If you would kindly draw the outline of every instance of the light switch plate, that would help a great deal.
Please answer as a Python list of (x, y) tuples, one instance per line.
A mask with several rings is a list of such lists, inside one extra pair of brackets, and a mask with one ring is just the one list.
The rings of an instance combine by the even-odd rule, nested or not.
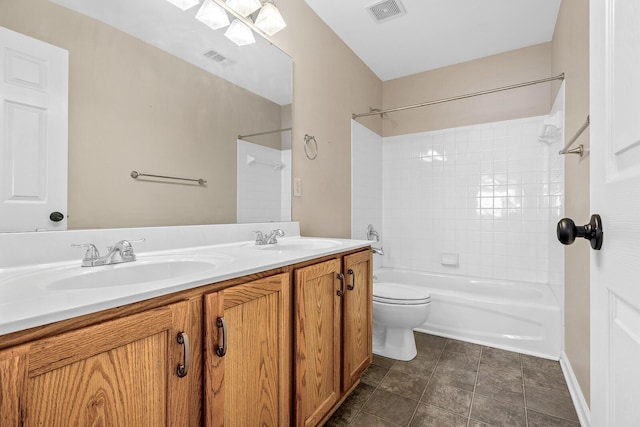
[(302, 191), (301, 178), (294, 178), (293, 193), (294, 197), (301, 197), (302, 193)]

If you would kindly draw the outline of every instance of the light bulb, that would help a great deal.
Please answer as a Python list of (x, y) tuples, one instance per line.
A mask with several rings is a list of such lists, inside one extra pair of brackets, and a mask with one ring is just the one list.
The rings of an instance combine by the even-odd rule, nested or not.
[(245, 24), (238, 19), (234, 19), (231, 23), (229, 27), (225, 32), (224, 35), (229, 39), (239, 46), (242, 46), (255, 43), (255, 39), (252, 30)]
[(174, 5), (182, 10), (186, 10), (198, 4), (199, 4), (200, 0), (166, 0), (170, 3)]
[(260, 0), (226, 0), (227, 5), (244, 17), (246, 17), (260, 8), (261, 4)]
[(216, 4), (211, 0), (205, 0), (196, 15), (196, 19), (197, 19), (206, 25), (215, 30), (228, 26), (230, 23), (227, 13), (222, 7)]
[(277, 7), (272, 2), (265, 2), (259, 13), (255, 23), (256, 27), (263, 31), (270, 36), (272, 36), (287, 26)]

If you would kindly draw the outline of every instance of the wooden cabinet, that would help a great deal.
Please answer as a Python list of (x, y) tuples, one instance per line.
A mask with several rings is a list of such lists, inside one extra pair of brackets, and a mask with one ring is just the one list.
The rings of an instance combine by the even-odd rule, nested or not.
[(338, 294), (342, 288), (342, 283), (339, 277), (341, 273), (341, 262), (335, 259), (295, 270), (294, 292), (296, 296), (294, 321), (295, 329), (295, 370), (296, 426), (316, 426), (339, 400), (341, 392), (340, 386), (341, 320), (341, 298)]
[[(292, 424), (315, 426), (323, 422), (354, 387), (371, 360), (371, 252), (363, 251), (326, 257), (323, 262), (281, 267), (268, 272), (204, 286), (21, 332), (0, 343), (0, 426), (139, 426), (288, 426)], [(187, 370), (186, 376), (179, 369), (183, 364)]]
[(294, 290), (296, 298), (294, 313), (295, 347), (295, 388), (296, 426), (316, 426), (326, 419), (340, 401), (358, 382), (361, 374), (372, 361), (371, 342), (372, 314), (371, 251), (364, 251), (345, 256), (343, 260), (335, 259), (295, 270)]
[(291, 322), (290, 275), (285, 273), (225, 289), (221, 291), (205, 295), (204, 301), (205, 313), (205, 392), (205, 426), (289, 426), (291, 421)]
[(343, 270), (346, 274), (347, 290), (343, 299), (343, 331), (342, 338), (343, 342), (342, 359), (342, 391), (346, 392), (358, 381), (361, 375), (372, 361), (372, 263), (370, 251), (366, 251), (344, 256)]
[[(192, 401), (191, 393), (200, 389), (199, 369), (188, 370), (186, 376), (178, 377), (177, 368), (185, 363), (186, 346), (177, 341), (178, 334), (186, 332), (187, 340), (191, 337), (189, 357), (197, 353), (199, 328), (191, 323), (191, 304), (185, 301), (32, 342), (0, 352), (0, 426), (46, 425), (50, 426), (89, 425), (120, 426), (143, 425), (197, 425), (199, 421), (200, 404)], [(188, 369), (193, 367), (195, 357), (190, 357)]]

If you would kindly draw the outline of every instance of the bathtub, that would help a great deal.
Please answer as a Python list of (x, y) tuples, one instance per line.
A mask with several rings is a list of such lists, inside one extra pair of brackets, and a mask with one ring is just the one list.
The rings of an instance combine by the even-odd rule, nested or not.
[(487, 279), (387, 268), (382, 268), (374, 270), (374, 282), (400, 283), (427, 288), (431, 295), (431, 310), (428, 321), (414, 330), (556, 360), (560, 358), (562, 337), (562, 315), (560, 305), (549, 286), (545, 284)]

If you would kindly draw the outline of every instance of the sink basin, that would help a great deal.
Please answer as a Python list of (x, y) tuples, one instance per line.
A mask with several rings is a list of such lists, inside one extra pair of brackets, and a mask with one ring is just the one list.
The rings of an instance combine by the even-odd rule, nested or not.
[(302, 239), (280, 240), (279, 243), (266, 245), (254, 245), (257, 249), (271, 251), (304, 251), (326, 249), (337, 247), (342, 245), (342, 242), (336, 240), (304, 238)]
[(184, 259), (173, 259), (160, 261), (140, 261), (97, 267), (83, 267), (79, 273), (76, 268), (75, 274), (62, 274), (62, 278), (53, 276), (52, 280), (47, 280), (43, 287), (49, 290), (67, 290), (122, 286), (128, 286), (173, 279), (181, 277), (212, 272), (217, 268), (215, 263), (200, 260)]
[(40, 269), (15, 275), (3, 284), (10, 285), (6, 289), (17, 289), (34, 286), (39, 289), (52, 290), (75, 290), (138, 285), (170, 280), (178, 280), (184, 276), (187, 282), (190, 278), (195, 278), (215, 272), (219, 265), (233, 261), (232, 257), (221, 254), (220, 256), (211, 255), (207, 256), (190, 256), (162, 255), (146, 257), (140, 256), (137, 261), (103, 266), (89, 267), (81, 267), (77, 264)]

